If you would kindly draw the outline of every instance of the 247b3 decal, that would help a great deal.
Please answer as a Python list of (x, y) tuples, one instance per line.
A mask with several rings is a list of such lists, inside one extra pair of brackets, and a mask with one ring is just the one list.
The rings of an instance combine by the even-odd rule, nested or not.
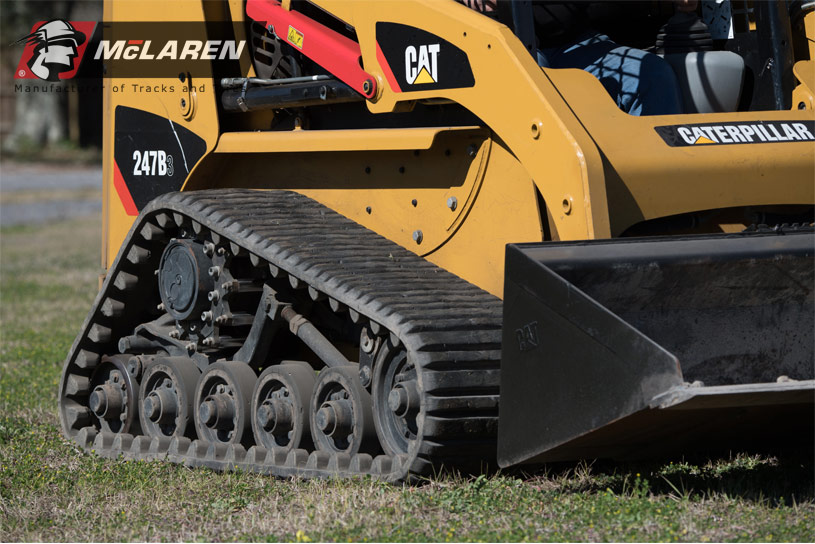
[(132, 157), (134, 161), (133, 176), (173, 176), (174, 172), (173, 160), (173, 156), (162, 150), (134, 150)]

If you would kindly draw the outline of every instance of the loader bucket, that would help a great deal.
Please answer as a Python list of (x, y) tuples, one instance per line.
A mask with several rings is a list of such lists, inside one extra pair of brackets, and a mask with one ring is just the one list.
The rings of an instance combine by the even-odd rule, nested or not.
[(812, 448), (815, 402), (814, 319), (815, 233), (806, 231), (507, 245), (498, 455), (500, 466), (604, 457), (633, 458), (692, 451), (776, 446), (794, 443)]

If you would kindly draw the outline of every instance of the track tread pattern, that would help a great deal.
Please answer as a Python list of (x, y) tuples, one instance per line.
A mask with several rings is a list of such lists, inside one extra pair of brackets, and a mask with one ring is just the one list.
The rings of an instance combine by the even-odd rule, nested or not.
[[(151, 202), (135, 222), (65, 363), (60, 390), (62, 431), (82, 447), (103, 456), (142, 459), (164, 459), (189, 466), (205, 466), (219, 470), (248, 470), (280, 476), (316, 477), (369, 475), (395, 482), (429, 474), (441, 466), (478, 467), (494, 459), (497, 421), (501, 328), (501, 300), (301, 194), (284, 191), (220, 190), (166, 194)], [(96, 365), (101, 354), (118, 352), (112, 344), (152, 312), (136, 295), (138, 283), (155, 281), (152, 272), (162, 249), (160, 224), (190, 224), (196, 232), (206, 231), (271, 264), (382, 326), (397, 336), (418, 368), (424, 397), (419, 438), (406, 456), (347, 455), (297, 450), (285, 454), (256, 447), (227, 446), (183, 438), (163, 439), (98, 432), (91, 424), (82, 383)], [(107, 297), (125, 305), (123, 314), (104, 311)]]

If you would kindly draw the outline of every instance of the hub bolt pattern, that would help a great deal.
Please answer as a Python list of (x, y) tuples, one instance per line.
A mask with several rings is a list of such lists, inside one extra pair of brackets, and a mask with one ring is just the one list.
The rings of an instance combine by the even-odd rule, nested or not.
[(157, 357), (145, 372), (140, 390), (140, 412), (142, 428), (148, 436), (171, 437), (193, 436), (193, 424), (192, 403), (196, 385), (200, 372), (194, 362), (186, 357)]
[(254, 372), (246, 363), (238, 361), (214, 363), (207, 367), (201, 375), (195, 392), (195, 423), (198, 437), (209, 442), (247, 445), (251, 443), (250, 420), (250, 410), (251, 396), (256, 380)]
[(370, 394), (362, 387), (356, 364), (322, 369), (317, 379), (311, 401), (311, 430), (315, 445), (321, 450), (331, 452), (344, 452), (352, 455), (361, 452), (376, 452), (377, 446), (376, 433), (374, 428)]
[(252, 395), (252, 427), (255, 443), (268, 449), (277, 448), (288, 450), (299, 448), (310, 448), (312, 444), (309, 415), (309, 404), (316, 379), (315, 372), (308, 363), (297, 361), (285, 361), (280, 364), (271, 366), (260, 375)]

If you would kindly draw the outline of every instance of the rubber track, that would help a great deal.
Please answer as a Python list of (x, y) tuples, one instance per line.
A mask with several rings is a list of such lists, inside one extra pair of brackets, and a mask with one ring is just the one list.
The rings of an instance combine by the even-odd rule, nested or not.
[[(369, 475), (392, 482), (428, 475), (442, 466), (478, 469), (494, 460), (496, 443), (501, 329), (501, 300), (297, 192), (279, 191), (221, 190), (166, 194), (151, 202), (135, 221), (65, 362), (60, 388), (60, 414), (64, 434), (85, 449), (105, 457), (149, 460), (164, 459), (189, 466), (205, 466), (218, 470), (248, 470), (280, 476), (319, 477)], [(289, 274), (387, 329), (402, 342), (417, 369), (423, 408), (418, 420), (419, 436), (406, 456), (332, 454), (299, 450), (287, 453), (256, 447), (228, 446), (183, 438), (165, 439), (97, 432), (88, 409), (89, 378), (101, 355), (117, 353), (116, 341), (140, 323), (154, 318), (156, 311), (144, 294), (156, 290), (153, 272), (169, 237), (181, 228), (194, 231), (196, 236), (229, 247), (230, 243), (252, 254), (254, 263), (272, 263), (271, 271)]]

